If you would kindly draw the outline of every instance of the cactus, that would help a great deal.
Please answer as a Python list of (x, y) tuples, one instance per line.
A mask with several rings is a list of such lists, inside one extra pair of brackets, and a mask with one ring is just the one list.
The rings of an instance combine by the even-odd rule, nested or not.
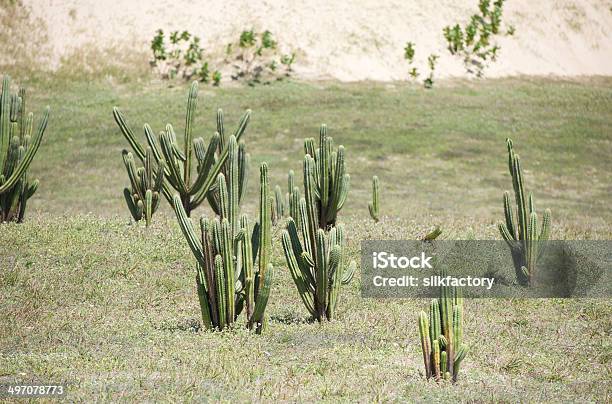
[(128, 207), (135, 221), (141, 221), (144, 217), (147, 228), (150, 225), (152, 217), (159, 205), (162, 187), (164, 182), (164, 174), (165, 162), (161, 160), (155, 172), (153, 168), (153, 153), (151, 149), (147, 148), (144, 161), (144, 167), (136, 168), (132, 154), (126, 150), (123, 151), (123, 161), (127, 171), (131, 184), (131, 188), (124, 188), (124, 196)]
[[(203, 137), (193, 138), (194, 119), (197, 103), (198, 83), (193, 81), (188, 96), (185, 129), (184, 133), (183, 150), (179, 148), (173, 126), (168, 124), (157, 138), (148, 124), (143, 125), (148, 144), (158, 165), (163, 159), (165, 163), (164, 173), (167, 179), (162, 186), (162, 193), (171, 204), (173, 203), (172, 188), (180, 195), (184, 211), (188, 215), (207, 198), (215, 213), (219, 214), (218, 202), (219, 198), (216, 183), (218, 174), (223, 173), (227, 177), (227, 169), (228, 144), (224, 126), (223, 112), (219, 109), (217, 113), (217, 130), (206, 147)], [(145, 149), (137, 139), (122, 113), (118, 108), (114, 106), (113, 111), (114, 118), (121, 131), (130, 144), (135, 155), (144, 163), (145, 157)], [(238, 184), (240, 201), (245, 193), (248, 163), (248, 157), (244, 151), (244, 146), (240, 143), (239, 164), (238, 171), (240, 178)], [(243, 135), (249, 122), (251, 113), (248, 109), (241, 119), (233, 135), (238, 142)]]
[(419, 312), (418, 321), (420, 339), (426, 378), (433, 378), (437, 381), (444, 379), (452, 380), (453, 383), (457, 381), (460, 365), (468, 352), (468, 348), (463, 342), (463, 300), (460, 289), (453, 288), (446, 286), (440, 286), (440, 299), (433, 299), (430, 304), (429, 315), (424, 311)]
[(519, 221), (516, 221), (511, 204), (509, 192), (505, 191), (503, 201), (505, 216), (505, 223), (500, 222), (498, 225), (500, 233), (509, 246), (511, 251), (514, 265), (519, 283), (525, 285), (531, 285), (536, 268), (537, 261), (544, 249), (544, 245), (538, 242), (543, 241), (548, 241), (550, 232), (551, 214), (549, 208), (544, 211), (541, 227), (538, 232), (538, 218), (532, 193), (526, 197), (519, 155), (514, 153), (512, 140), (507, 138), (508, 160), (509, 171), (512, 177), (513, 186), (516, 204), (516, 215)]
[(35, 135), (32, 138), (34, 115), (26, 112), (26, 91), (22, 88), (15, 94), (10, 95), (10, 76), (4, 76), (0, 96), (0, 223), (12, 221), (20, 223), (24, 219), (28, 199), (37, 191), (39, 180), (30, 181), (27, 171), (39, 147), (48, 122), (49, 107), (46, 108)]
[[(349, 176), (345, 173), (344, 160), (344, 149), (341, 145), (337, 151), (332, 152), (332, 139), (327, 137), (325, 124), (320, 129), (320, 147), (315, 151), (313, 139), (305, 139), (305, 154), (303, 166), (304, 197), (300, 197), (299, 189), (295, 186), (289, 197), (290, 217), (287, 222), (287, 228), (283, 232), (282, 238), (284, 253), (293, 279), (303, 302), (311, 315), (318, 321), (332, 320), (335, 316), (341, 284), (349, 284), (354, 274), (356, 266), (354, 260), (349, 264), (345, 248), (345, 240), (343, 227), (336, 224), (337, 214), (345, 202), (348, 191)], [(293, 187), (292, 174), (289, 178), (289, 187)]]
[(373, 176), (372, 181), (372, 202), (368, 204), (370, 215), (375, 222), (379, 222), (379, 181), (377, 176)]
[(173, 196), (173, 206), (183, 233), (196, 259), (196, 282), (203, 322), (206, 328), (222, 330), (231, 326), (244, 309), (246, 313), (247, 327), (260, 333), (266, 328), (267, 322), (265, 311), (270, 291), (273, 274), (273, 268), (270, 262), (271, 246), (271, 213), (272, 207), (268, 183), (267, 164), (263, 163), (260, 169), (260, 191), (259, 220), (252, 229), (246, 214), (239, 216), (239, 190), (238, 149), (235, 136), (231, 136), (228, 143), (228, 176), (218, 173), (216, 188), (219, 195), (219, 216), (212, 220), (202, 217), (200, 221), (201, 232), (198, 234), (186, 213), (179, 195)]
[(285, 205), (284, 198), (281, 189), (279, 185), (275, 186), (275, 191), (273, 199), (272, 208), (272, 222), (275, 226), (279, 220), (285, 216)]

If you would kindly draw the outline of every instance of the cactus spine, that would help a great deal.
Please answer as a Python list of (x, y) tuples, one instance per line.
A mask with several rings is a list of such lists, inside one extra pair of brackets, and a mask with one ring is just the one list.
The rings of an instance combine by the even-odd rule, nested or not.
[(511, 251), (514, 264), (519, 282), (524, 285), (531, 285), (536, 268), (537, 261), (545, 246), (539, 242), (548, 240), (550, 233), (551, 212), (548, 208), (544, 212), (541, 226), (538, 232), (538, 219), (533, 196), (531, 192), (526, 197), (519, 155), (514, 153), (512, 140), (507, 138), (508, 166), (512, 179), (516, 205), (516, 212), (517, 222), (511, 205), (509, 192), (505, 191), (503, 200), (505, 219), (505, 223), (501, 222), (498, 225), (500, 233), (509, 246)]
[(22, 222), (24, 218), (28, 199), (37, 191), (39, 180), (29, 181), (27, 171), (39, 147), (48, 122), (49, 107), (46, 108), (35, 135), (32, 138), (33, 128), (33, 113), (26, 113), (26, 92), (22, 87), (17, 94), (10, 94), (10, 77), (4, 75), (0, 95), (0, 222), (6, 222), (11, 221)]
[(433, 378), (437, 381), (442, 379), (452, 380), (453, 383), (457, 381), (460, 365), (468, 352), (468, 348), (463, 342), (463, 300), (460, 290), (446, 286), (440, 286), (440, 299), (433, 299), (430, 304), (429, 315), (424, 311), (420, 312), (418, 318), (419, 331), (426, 378)]
[(135, 221), (139, 221), (144, 219), (147, 227), (150, 225), (152, 216), (158, 208), (164, 180), (164, 174), (165, 162), (161, 160), (155, 172), (153, 168), (153, 153), (151, 149), (147, 148), (144, 161), (144, 167), (136, 168), (133, 155), (125, 149), (123, 152), (123, 161), (126, 168), (131, 185), (131, 188), (124, 188), (124, 196), (128, 207)]
[(231, 326), (245, 308), (247, 327), (261, 333), (266, 327), (267, 321), (265, 311), (270, 291), (273, 274), (273, 268), (270, 262), (271, 246), (271, 214), (272, 206), (269, 191), (267, 164), (263, 163), (260, 169), (260, 193), (259, 220), (252, 229), (246, 214), (239, 215), (239, 192), (238, 147), (235, 136), (230, 136), (228, 143), (228, 177), (221, 173), (217, 177), (216, 189), (218, 194), (219, 216), (212, 220), (202, 217), (200, 221), (201, 232), (197, 233), (185, 211), (179, 194), (173, 197), (173, 206), (181, 228), (190, 248), (196, 259), (196, 285), (204, 324), (206, 328), (221, 330)]
[[(354, 261), (349, 263), (346, 255), (344, 231), (342, 225), (336, 225), (337, 215), (346, 200), (348, 192), (349, 176), (345, 171), (344, 162), (344, 149), (341, 145), (337, 151), (332, 151), (332, 139), (328, 137), (326, 128), (323, 124), (320, 131), (320, 141), (319, 148), (315, 150), (313, 139), (305, 139), (305, 154), (303, 166), (304, 197), (300, 197), (299, 189), (295, 186), (289, 197), (291, 217), (287, 220), (287, 228), (283, 232), (282, 239), (285, 256), (293, 279), (303, 302), (311, 315), (319, 321), (332, 320), (335, 316), (341, 284), (349, 284), (354, 274), (356, 266)], [(290, 188), (293, 184), (291, 173), (288, 182)]]
[(373, 176), (372, 181), (372, 202), (368, 204), (370, 215), (375, 222), (379, 222), (379, 181), (377, 176)]
[[(224, 127), (222, 110), (217, 110), (217, 132), (211, 137), (208, 147), (202, 137), (193, 138), (193, 129), (197, 102), (198, 86), (197, 82), (193, 82), (189, 91), (185, 124), (183, 151), (178, 145), (173, 125), (168, 124), (157, 138), (148, 124), (143, 125), (148, 145), (152, 150), (156, 162), (165, 161), (164, 173), (167, 179), (162, 186), (162, 193), (172, 205), (172, 188), (180, 195), (184, 211), (188, 215), (207, 198), (215, 213), (219, 214), (219, 207), (217, 203), (219, 199), (216, 183), (218, 174), (223, 173), (227, 178), (227, 169), (226, 162), (229, 151), (227, 137)], [(122, 113), (118, 108), (114, 106), (113, 111), (114, 118), (121, 131), (130, 144), (135, 155), (144, 163), (145, 157), (145, 149), (137, 139)], [(239, 199), (243, 197), (246, 185), (248, 158), (241, 143), (238, 172), (240, 179), (238, 186), (240, 192)], [(233, 135), (238, 142), (243, 135), (249, 122), (251, 113), (248, 109), (241, 119)]]

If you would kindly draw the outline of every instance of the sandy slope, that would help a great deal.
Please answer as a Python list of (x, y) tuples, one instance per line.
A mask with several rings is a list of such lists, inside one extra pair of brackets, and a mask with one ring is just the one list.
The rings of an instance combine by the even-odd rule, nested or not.
[[(445, 25), (466, 20), (477, 9), (477, 0), (309, 0), (290, 0), (286, 1), (254, 0), (195, 1), (183, 0), (24, 0), (33, 16), (45, 22), (52, 58), (56, 60), (82, 46), (106, 48), (120, 46), (146, 51), (155, 29), (186, 29), (201, 36), (209, 48), (220, 48), (243, 29), (251, 27), (271, 30), (282, 43), (299, 50), (300, 56), (296, 69), (300, 76), (308, 78), (330, 77), (341, 80), (383, 80), (406, 79), (407, 66), (402, 57), (404, 44), (409, 40), (417, 44), (417, 64), (424, 68), (427, 55), (432, 52), (442, 55), (438, 76), (460, 76), (464, 74), (462, 65), (445, 51), (441, 30)], [(607, 0), (507, 0), (505, 21), (516, 26), (517, 35), (500, 40), (502, 49), (500, 59), (488, 72), (488, 76), (524, 74), (537, 75), (611, 75), (612, 69), (612, 2)]]

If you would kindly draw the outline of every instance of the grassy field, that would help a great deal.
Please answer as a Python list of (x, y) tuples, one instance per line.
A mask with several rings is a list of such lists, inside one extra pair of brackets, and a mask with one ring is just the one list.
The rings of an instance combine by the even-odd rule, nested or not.
[[(26, 83), (32, 92), (31, 108), (38, 112), (49, 103), (53, 117), (31, 173), (42, 180), (24, 225), (0, 225), (0, 382), (14, 380), (66, 381), (71, 401), (111, 400), (182, 401), (188, 400), (395, 401), (554, 401), (609, 402), (612, 397), (612, 306), (608, 300), (564, 299), (518, 300), (467, 300), (465, 340), (472, 348), (456, 387), (424, 381), (416, 320), (418, 311), (427, 307), (428, 301), (361, 299), (359, 276), (342, 292), (337, 321), (322, 325), (310, 322), (289, 276), (278, 240), (281, 228), (275, 228), (273, 263), (277, 269), (267, 313), (272, 317), (268, 333), (258, 337), (240, 329), (216, 334), (199, 331), (199, 312), (194, 283), (193, 260), (169, 207), (165, 204), (149, 230), (132, 225), (121, 192), (127, 181), (119, 152), (127, 145), (112, 119), (111, 107), (120, 106), (136, 131), (147, 121), (158, 131), (169, 121), (182, 130), (187, 86), (155, 82), (33, 80)], [(510, 187), (504, 140), (510, 135), (523, 159), (528, 189), (535, 191), (537, 205), (553, 210), (553, 239), (610, 239), (612, 148), (612, 79), (554, 80), (525, 78), (474, 82), (445, 82), (432, 91), (404, 84), (285, 83), (255, 88), (202, 88), (196, 132), (208, 138), (213, 130), (215, 108), (223, 107), (231, 129), (245, 108), (253, 109), (253, 119), (245, 139), (254, 164), (268, 160), (273, 182), (285, 187), (287, 169), (299, 170), (303, 137), (317, 135), (319, 123), (326, 122), (335, 141), (346, 145), (352, 188), (342, 219), (346, 226), (350, 253), (358, 261), (360, 239), (418, 238), (439, 224), (445, 238), (499, 239), (495, 223), (502, 218), (501, 194)], [(368, 217), (367, 205), (373, 173), (381, 177), (383, 221), (376, 226)], [(245, 208), (253, 213), (256, 198), (250, 198)], [(254, 169), (249, 195), (256, 196)], [(202, 207), (195, 215), (210, 213)]]

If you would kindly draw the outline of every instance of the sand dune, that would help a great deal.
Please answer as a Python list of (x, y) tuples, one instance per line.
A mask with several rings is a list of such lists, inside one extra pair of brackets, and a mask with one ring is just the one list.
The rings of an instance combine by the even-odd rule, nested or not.
[[(24, 4), (31, 8), (31, 16), (43, 22), (53, 66), (63, 57), (83, 47), (102, 49), (119, 47), (146, 52), (156, 29), (186, 29), (202, 37), (207, 49), (220, 49), (244, 28), (270, 29), (282, 45), (299, 50), (296, 73), (303, 78), (331, 78), (344, 81), (361, 80), (402, 80), (407, 78), (407, 63), (402, 59), (404, 43), (409, 40), (417, 44), (417, 67), (424, 68), (427, 55), (432, 52), (441, 55), (438, 77), (465, 76), (461, 62), (447, 53), (441, 31), (444, 26), (456, 22), (463, 22), (477, 9), (477, 0), (359, 0), (310, 0), (269, 1), (263, 0), (188, 1), (142, 0), (24, 0)], [(611, 75), (612, 68), (612, 2), (603, 0), (507, 0), (504, 20), (516, 27), (516, 36), (500, 39), (501, 53), (498, 61), (486, 72), (489, 77), (524, 74), (533, 75)]]

